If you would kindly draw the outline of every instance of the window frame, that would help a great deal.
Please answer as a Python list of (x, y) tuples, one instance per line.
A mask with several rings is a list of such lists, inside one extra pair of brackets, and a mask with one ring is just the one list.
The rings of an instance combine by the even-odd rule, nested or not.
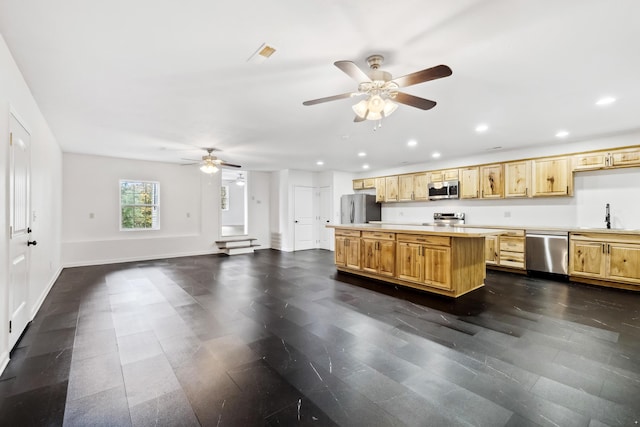
[[(160, 230), (161, 225), (160, 224), (160, 182), (158, 181), (143, 180), (137, 179), (120, 179), (118, 185), (119, 211), (119, 230), (125, 232), (134, 231), (155, 231)], [(127, 228), (123, 227), (123, 207), (151, 207), (156, 209), (156, 225), (149, 228), (141, 228), (137, 227), (133, 228)], [(156, 203), (144, 204), (123, 204), (122, 193), (122, 187), (123, 183), (138, 184), (150, 184), (155, 187), (156, 197)]]
[(229, 189), (229, 185), (222, 184), (221, 187), (221, 192), (220, 205), (221, 211), (228, 211), (229, 209), (230, 198)]

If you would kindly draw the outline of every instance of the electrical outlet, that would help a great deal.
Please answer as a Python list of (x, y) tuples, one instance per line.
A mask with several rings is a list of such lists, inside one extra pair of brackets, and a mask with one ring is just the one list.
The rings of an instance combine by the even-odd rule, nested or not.
[(95, 214), (92, 212), (90, 213), (89, 214), (89, 219), (93, 219), (95, 218)]
[(504, 211), (504, 217), (506, 218), (510, 218), (511, 216), (511, 212), (509, 211)]

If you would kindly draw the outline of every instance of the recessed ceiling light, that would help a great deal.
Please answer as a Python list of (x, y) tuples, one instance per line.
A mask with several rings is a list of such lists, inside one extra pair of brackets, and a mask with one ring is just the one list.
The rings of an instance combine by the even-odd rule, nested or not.
[(417, 145), (417, 141), (415, 140), (412, 140), (408, 141), (407, 145), (410, 147), (418, 146)]
[(367, 164), (365, 164), (361, 167), (364, 169), (369, 169), (369, 165)]
[(433, 158), (440, 158), (441, 154), (438, 152), (434, 152), (432, 155)]
[(324, 162), (322, 161), (318, 161), (315, 163), (319, 166), (325, 165), (324, 164)]
[(365, 157), (366, 155), (366, 153), (364, 152), (359, 152), (358, 155), (360, 157)]
[(608, 105), (613, 103), (617, 100), (613, 97), (603, 97), (596, 102), (596, 105), (601, 106)]
[(476, 132), (481, 133), (486, 132), (489, 128), (490, 127), (486, 124), (479, 124), (475, 129)]
[(561, 130), (556, 133), (555, 136), (559, 138), (564, 138), (568, 136), (569, 134), (569, 132), (565, 130)]

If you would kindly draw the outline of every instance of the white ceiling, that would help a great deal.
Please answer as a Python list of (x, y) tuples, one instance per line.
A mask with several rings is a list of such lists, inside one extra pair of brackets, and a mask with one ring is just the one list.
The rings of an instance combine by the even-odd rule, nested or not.
[[(195, 147), (217, 147), (221, 158), (250, 170), (284, 169), (361, 171), (364, 162), (376, 169), (429, 161), (434, 150), (442, 153), (443, 159), (480, 154), (497, 145), (506, 149), (557, 144), (556, 131), (563, 129), (570, 131), (569, 141), (640, 129), (640, 24), (640, 2), (636, 0), (457, 0), (366, 0), (296, 0), (268, 1), (154, 0), (66, 1), (1, 0), (0, 9), (1, 32), (42, 111), (64, 151), (129, 158), (177, 162), (184, 158), (198, 159), (203, 153)], [(406, 88), (405, 92), (439, 102), (433, 110), (425, 111), (402, 105), (374, 132), (374, 122), (354, 123), (350, 99), (303, 107), (302, 101), (353, 91), (358, 84), (332, 64), (338, 60), (351, 60), (366, 69), (365, 57), (378, 52), (387, 58), (383, 67), (396, 77), (443, 63), (452, 67), (453, 76)], [(259, 64), (246, 61), (265, 41), (278, 49), (269, 60)], [(595, 101), (606, 94), (618, 100), (607, 108), (594, 106)], [(490, 130), (480, 135), (473, 131), (478, 123), (488, 123)], [(411, 138), (419, 142), (415, 148), (406, 147)], [(364, 159), (356, 156), (360, 150), (368, 153)]]

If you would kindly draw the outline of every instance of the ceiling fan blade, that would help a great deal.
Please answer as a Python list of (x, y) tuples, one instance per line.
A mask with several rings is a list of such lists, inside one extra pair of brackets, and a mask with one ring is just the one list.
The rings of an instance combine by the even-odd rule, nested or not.
[(350, 92), (349, 93), (345, 93), (328, 97), (311, 100), (303, 102), (303, 105), (308, 106), (326, 102), (342, 99), (349, 98), (358, 95)]
[(436, 106), (436, 102), (426, 99), (418, 97), (401, 92), (397, 92), (394, 101), (424, 110), (428, 110)]
[(405, 87), (449, 76), (452, 74), (452, 70), (446, 65), (439, 65), (434, 67), (426, 69), (393, 79), (394, 82), (398, 84), (399, 87)]
[(223, 161), (223, 162), (218, 163), (222, 166), (237, 168), (241, 168), (241, 166), (239, 165), (228, 163)]
[(356, 115), (354, 119), (354, 122), (362, 122), (366, 120), (366, 114), (365, 117), (361, 117), (357, 115)]
[(335, 66), (351, 77), (359, 83), (366, 82), (371, 82), (370, 77), (361, 69), (357, 65), (351, 61), (346, 61), (338, 61), (334, 63)]

